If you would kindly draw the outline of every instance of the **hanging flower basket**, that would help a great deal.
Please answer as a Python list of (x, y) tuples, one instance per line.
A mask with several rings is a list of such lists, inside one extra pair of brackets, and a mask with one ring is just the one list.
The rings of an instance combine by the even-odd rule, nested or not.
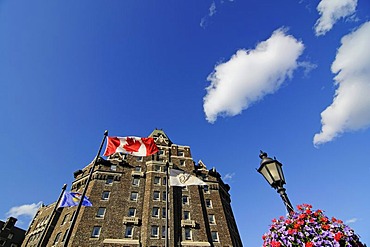
[(298, 210), (285, 218), (283, 216), (278, 219), (273, 219), (269, 231), (263, 235), (263, 247), (321, 247), (325, 246), (340, 247), (366, 247), (366, 245), (360, 242), (359, 238), (350, 227), (345, 225), (342, 221), (335, 218), (334, 217), (330, 219), (324, 215), (322, 210), (312, 211), (312, 206), (308, 204), (297, 205)]

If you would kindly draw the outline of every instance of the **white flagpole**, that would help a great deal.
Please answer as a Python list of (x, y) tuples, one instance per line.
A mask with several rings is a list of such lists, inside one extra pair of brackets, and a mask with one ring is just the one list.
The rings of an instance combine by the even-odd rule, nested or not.
[(62, 188), (62, 190), (58, 199), (54, 207), (53, 211), (48, 220), (47, 225), (44, 229), (41, 236), (39, 241), (37, 245), (37, 247), (46, 246), (46, 244), (44, 240), (46, 234), (49, 230), (50, 226), (54, 216), (55, 215), (59, 205), (61, 199), (66, 189), (67, 185), (68, 184), (64, 184)]
[(166, 203), (166, 213), (165, 234), (165, 247), (168, 247), (169, 238), (168, 237), (168, 209), (169, 193), (168, 194), (169, 186), (169, 162), (167, 162), (166, 165)]
[(87, 180), (80, 200), (74, 215), (70, 226), (68, 230), (66, 238), (64, 243), (64, 247), (67, 247), (70, 238), (80, 210), (81, 206), (86, 194), (89, 183), (91, 181), (92, 175), (98, 159), (100, 155), (103, 145), (108, 135), (108, 131), (106, 130), (104, 133), (104, 137), (102, 141), (98, 152), (94, 161)]

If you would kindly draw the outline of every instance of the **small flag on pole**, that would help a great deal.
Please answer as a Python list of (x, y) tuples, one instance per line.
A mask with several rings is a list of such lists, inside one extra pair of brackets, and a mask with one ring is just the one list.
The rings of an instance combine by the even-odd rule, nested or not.
[(191, 185), (207, 185), (204, 181), (200, 179), (195, 176), (185, 172), (181, 170), (173, 169), (171, 169), (170, 172), (170, 186), (178, 186), (183, 187)]
[[(64, 192), (62, 198), (58, 207), (71, 207), (76, 206), (80, 203), (79, 202), (81, 199), (82, 194), (78, 192)], [(92, 204), (89, 200), (88, 197), (85, 196), (82, 202), (82, 206), (92, 206)]]
[(130, 154), (136, 156), (148, 156), (154, 154), (158, 151), (158, 148), (155, 143), (153, 138), (149, 137), (148, 138), (142, 137), (108, 137), (107, 145), (105, 151), (104, 156), (108, 156), (117, 152), (129, 153)]

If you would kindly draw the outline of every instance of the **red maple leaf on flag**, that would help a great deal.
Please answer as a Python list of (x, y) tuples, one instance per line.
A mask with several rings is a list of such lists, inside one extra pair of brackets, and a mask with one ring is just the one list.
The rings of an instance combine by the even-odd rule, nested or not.
[(141, 143), (133, 138), (127, 137), (126, 142), (123, 146), (124, 149), (128, 152), (138, 152), (139, 148), (141, 147)]

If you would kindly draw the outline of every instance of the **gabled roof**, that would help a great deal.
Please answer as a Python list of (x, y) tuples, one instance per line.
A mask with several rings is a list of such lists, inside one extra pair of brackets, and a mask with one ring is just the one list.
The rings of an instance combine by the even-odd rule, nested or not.
[(162, 129), (157, 129), (157, 128), (148, 136), (153, 138), (157, 144), (164, 145), (172, 146), (172, 142), (165, 133)]

